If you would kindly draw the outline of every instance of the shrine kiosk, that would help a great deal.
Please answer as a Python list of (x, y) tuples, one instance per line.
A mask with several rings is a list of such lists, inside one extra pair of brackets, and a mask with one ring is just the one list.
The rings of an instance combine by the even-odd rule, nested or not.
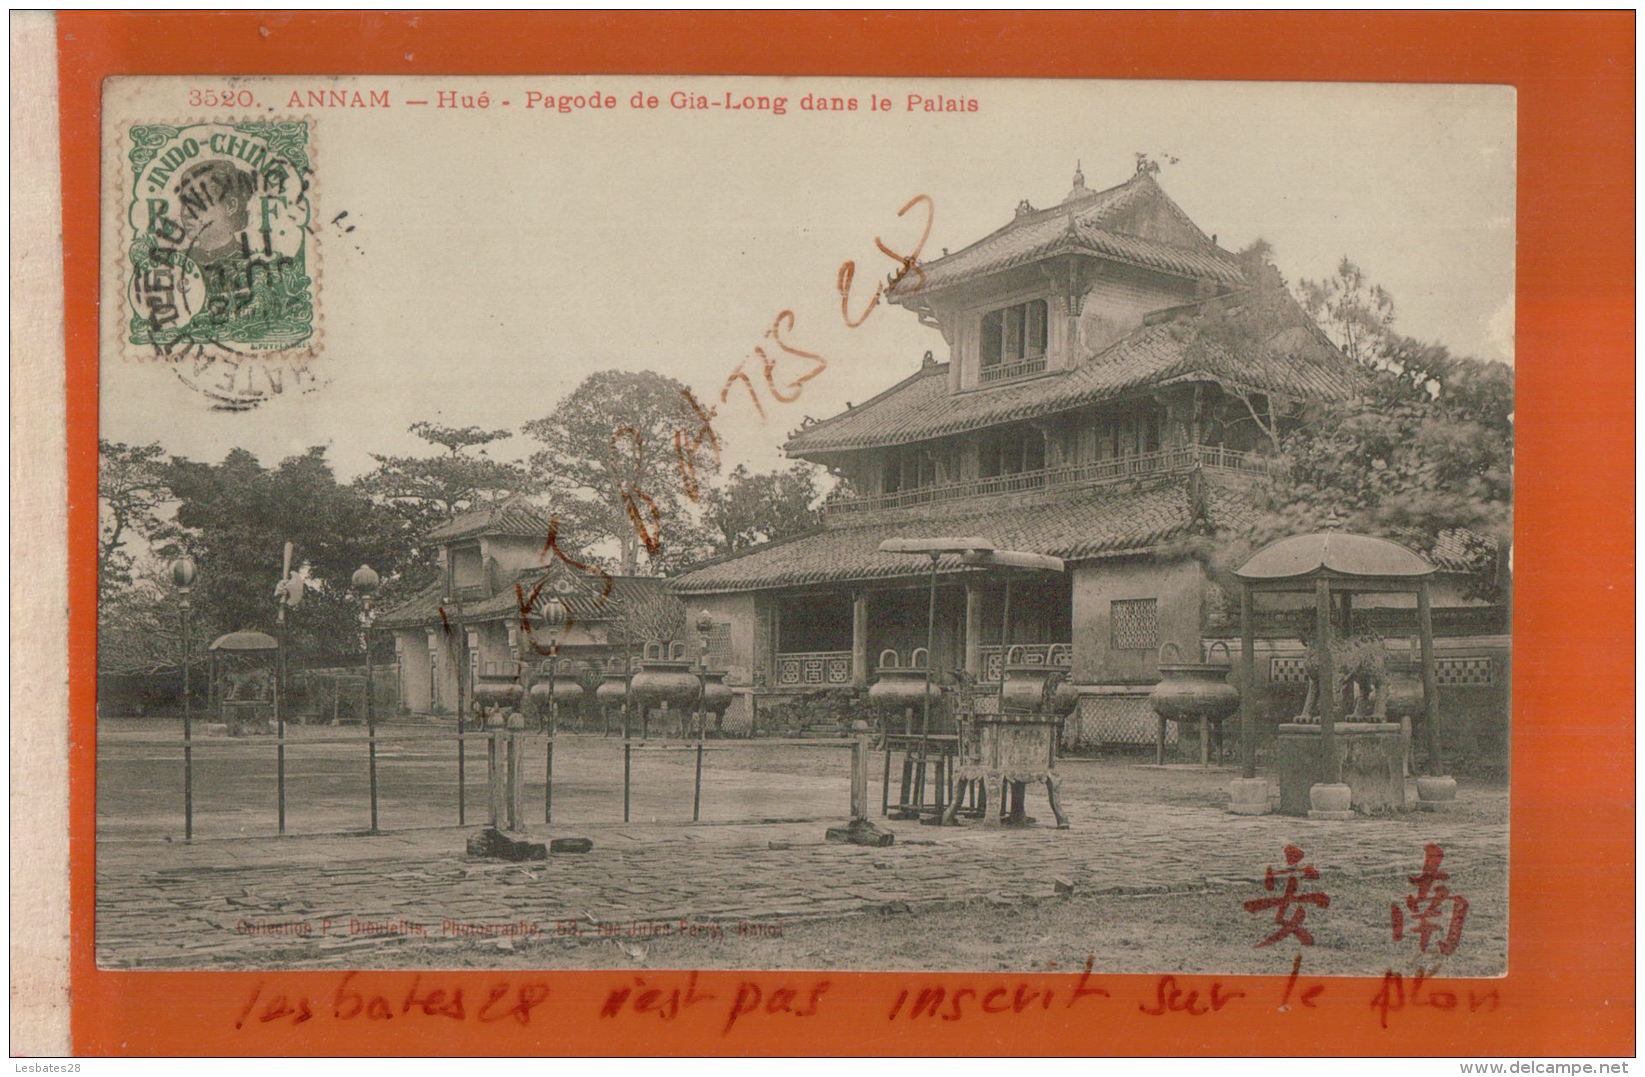
[[(1417, 779), (1419, 807), (1434, 811), (1455, 800), (1456, 782), (1443, 772), (1429, 583), (1437, 568), (1409, 548), (1386, 539), (1329, 529), (1276, 541), (1257, 552), (1234, 573), (1240, 582), (1241, 692), (1242, 778), (1233, 782), (1231, 810), (1244, 815), (1268, 811), (1267, 781), (1256, 777), (1255, 627), (1258, 616), (1298, 604), (1296, 596), (1313, 595), (1314, 622), (1309, 660), (1313, 671), (1310, 701), (1317, 701), (1317, 717), (1305, 703), (1303, 714), (1279, 724), (1277, 748), (1281, 813), (1328, 819), (1406, 808), (1399, 724), (1386, 721), (1387, 678), (1378, 674), (1381, 640), (1353, 637), (1353, 595), (1368, 594), (1387, 605), (1389, 595), (1415, 595), (1427, 754), (1425, 774)], [(1334, 665), (1344, 644), (1357, 642), (1367, 661), (1351, 670), (1345, 692)], [(1267, 612), (1257, 608), (1262, 597), (1269, 597)], [(1333, 632), (1334, 613), (1342, 632)]]

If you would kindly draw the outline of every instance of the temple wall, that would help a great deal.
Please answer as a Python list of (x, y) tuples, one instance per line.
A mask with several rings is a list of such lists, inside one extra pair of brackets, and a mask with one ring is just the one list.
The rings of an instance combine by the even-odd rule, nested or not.
[(1074, 681), (1085, 684), (1155, 683), (1158, 679), (1158, 648), (1164, 642), (1176, 642), (1189, 662), (1199, 653), (1203, 575), (1198, 563), (1187, 560), (1163, 561), (1141, 558), (1083, 563), (1073, 568), (1073, 615)]
[(762, 626), (762, 619), (757, 608), (758, 596), (750, 593), (686, 596), (688, 606), (694, 619), (699, 611), (707, 611), (715, 622), (727, 624), (730, 628), (729, 655), (717, 664), (723, 664), (728, 671), (726, 682), (733, 685), (746, 685), (752, 683), (754, 669), (758, 669), (757, 638)]
[(395, 630), (396, 650), (401, 670), (401, 698), (403, 706), (412, 713), (428, 713), (431, 704), (430, 690), (428, 633), (424, 628)]
[(1192, 301), (1194, 294), (1193, 283), (1184, 281), (1177, 284), (1166, 278), (1147, 275), (1116, 266), (1110, 266), (1095, 280), (1086, 296), (1078, 322), (1069, 365), (1076, 365), (1140, 327), (1145, 316), (1154, 311)]

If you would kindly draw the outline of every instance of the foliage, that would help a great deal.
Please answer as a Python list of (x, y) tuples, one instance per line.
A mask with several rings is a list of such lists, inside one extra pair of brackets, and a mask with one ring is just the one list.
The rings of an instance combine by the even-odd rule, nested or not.
[(687, 608), (675, 595), (661, 587), (626, 587), (618, 607), (618, 618), (608, 625), (608, 640), (641, 656), (646, 644), (656, 642), (665, 643), (687, 638)]
[(1278, 450), (1284, 427), (1295, 419), (1295, 407), (1254, 386), (1283, 384), (1288, 378), (1268, 371), (1283, 352), (1292, 362), (1330, 362), (1337, 359), (1321, 341), (1272, 260), (1271, 245), (1259, 238), (1237, 256), (1248, 286), (1232, 295), (1203, 304), (1193, 316), (1177, 319), (1170, 330), (1186, 343), (1186, 354), (1205, 369), (1225, 369), (1231, 359), (1249, 380), (1243, 385), (1234, 377), (1224, 378), (1224, 389), (1242, 405), (1271, 448)]
[[(1466, 591), (1472, 598), (1503, 599), (1509, 594), (1508, 553), (1512, 537), (1513, 373), (1506, 365), (1453, 356), (1443, 345), (1418, 341), (1392, 332), (1393, 300), (1346, 259), (1331, 282), (1303, 282), (1304, 302), (1327, 320), (1325, 328), (1356, 351), (1364, 377), (1351, 400), (1311, 403), (1284, 416), (1284, 425), (1270, 425), (1281, 463), (1254, 492), (1255, 524), (1241, 536), (1189, 536), (1180, 544), (1204, 561), (1213, 578), (1232, 588), (1231, 570), (1264, 544), (1282, 536), (1321, 529), (1333, 513), (1344, 529), (1391, 538), (1431, 556), (1441, 544), (1467, 562)], [(1284, 298), (1274, 290), (1279, 277), (1256, 264), (1267, 260), (1265, 243), (1247, 250), (1248, 276), (1258, 273), (1254, 301), (1210, 312), (1193, 323), (1207, 345), (1230, 348), (1246, 362), (1269, 320), (1283, 315)]]
[[(406, 521), (406, 533), (414, 540), (465, 510), (527, 490), (532, 480), (521, 465), (489, 458), (486, 446), (513, 436), (511, 431), (473, 426), (451, 427), (421, 420), (410, 425), (410, 433), (445, 451), (429, 455), (373, 455), (377, 467), (356, 481), (362, 491), (390, 507)], [(434, 575), (435, 549), (418, 546), (410, 575), (421, 581)]]
[(1344, 255), (1333, 276), (1319, 280), (1303, 280), (1298, 285), (1299, 298), (1304, 308), (1325, 330), (1346, 356), (1363, 365), (1372, 365), (1379, 359), (1392, 333), (1395, 310), (1393, 297), (1380, 285), (1371, 282), (1357, 264)]
[(727, 476), (723, 484), (707, 491), (704, 501), (704, 519), (711, 529), (717, 553), (732, 553), (813, 529), (820, 521), (820, 512), (813, 508), (819, 497), (816, 481), (816, 469), (809, 464), (797, 463), (785, 471), (754, 473), (741, 463)]
[[(99, 674), (147, 674), (177, 669), (181, 655), (181, 612), (175, 592), (171, 589), (166, 564), (151, 555), (135, 561), (125, 581), (106, 588), (98, 603), (97, 657)], [(206, 659), (206, 647), (216, 634), (211, 622), (196, 609), (191, 615), (189, 629), (191, 663), (196, 670), (203, 669)]]
[(569, 541), (582, 550), (612, 540), (619, 546), (618, 572), (626, 576), (636, 573), (643, 550), (650, 571), (700, 556), (702, 533), (694, 529), (690, 508), (719, 469), (718, 442), (692, 406), (688, 388), (673, 378), (650, 371), (629, 372), (611, 370), (592, 373), (547, 416), (524, 424), (523, 431), (542, 446), (530, 458), (531, 474), (540, 486), (553, 494), (556, 514)]
[[(835, 723), (842, 731), (849, 730), (854, 720), (867, 718), (871, 713), (862, 692), (853, 688), (834, 688), (807, 692), (799, 695), (784, 697), (775, 702), (761, 705), (759, 727), (769, 733), (797, 733), (810, 724)], [(934, 705), (933, 716), (937, 713)]]
[(1512, 371), (1502, 365), (1445, 356), (1442, 348), (1420, 346), (1427, 359), (1421, 384), (1392, 364), (1373, 370), (1366, 393), (1350, 401), (1321, 407), (1283, 442), (1289, 473), (1268, 485), (1261, 506), (1271, 530), (1290, 531), (1317, 528), (1333, 510), (1347, 529), (1394, 538), (1431, 555), (1443, 538), (1464, 538), (1471, 594), (1489, 598), (1506, 597), (1506, 554), (1512, 539)]
[(175, 533), (160, 511), (172, 496), (166, 484), (166, 455), (158, 442), (139, 446), (99, 439), (99, 535), (98, 580), (100, 603), (110, 601), (120, 592), (133, 584), (133, 568), (137, 558), (127, 547), (128, 540), (135, 539), (147, 544), (173, 539)]
[(412, 544), (405, 519), (353, 486), (338, 484), (321, 446), (266, 468), (248, 451), (235, 448), (219, 465), (176, 459), (166, 468), (168, 484), (178, 499), (177, 520), (200, 567), (194, 602), (204, 618), (225, 631), (253, 629), (274, 633), (276, 608), (273, 590), (281, 575), (283, 543), (294, 543), (294, 564), (306, 578), (308, 589), (301, 604), (288, 617), (289, 642), (297, 655), (357, 653), (360, 646), (357, 601), (348, 593), (350, 575), (362, 563), (370, 563), (386, 579), (403, 571)]

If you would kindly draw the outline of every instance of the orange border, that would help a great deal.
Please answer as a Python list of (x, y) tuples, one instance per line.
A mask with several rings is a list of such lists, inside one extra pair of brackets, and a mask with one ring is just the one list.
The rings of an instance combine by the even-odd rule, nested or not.
[[(1634, 1053), (1633, 430), (1634, 372), (1634, 14), (1193, 13), (1005, 14), (312, 14), (183, 14), (60, 14), (59, 19), (68, 410), (73, 1044), (78, 1053), (847, 1053), (1279, 1053), (1621, 1055)], [(100, 82), (109, 75), (144, 73), (645, 73), (1111, 77), (1502, 83), (1517, 86), (1519, 107), (1518, 440), (1510, 977), (1472, 985), (1501, 991), (1495, 1012), (1402, 1012), (1385, 1032), (1368, 1005), (1376, 981), (1333, 981), (1313, 1013), (1240, 1004), (1212, 1017), (1144, 1017), (1129, 999), (1152, 998), (1154, 977), (1103, 977), (1113, 999), (958, 1021), (887, 1021), (897, 990), (918, 982), (987, 989), (1001, 983), (1072, 989), (1072, 977), (836, 975), (814, 1018), (747, 1020), (722, 1038), (723, 1008), (743, 980), (801, 985), (817, 976), (704, 974), (697, 987), (721, 1000), (669, 1020), (597, 1017), (605, 992), (628, 974), (544, 973), (554, 992), (531, 1024), (423, 1019), (233, 1026), (254, 985), (312, 996), (328, 1018), (338, 974), (98, 972), (93, 954), (94, 850), (98, 182)], [(437, 977), (478, 1001), (500, 977), (479, 973)], [(412, 975), (372, 973), (355, 986), (390, 989), (396, 1011)], [(1282, 978), (1239, 978), (1252, 997), (1278, 1000)]]

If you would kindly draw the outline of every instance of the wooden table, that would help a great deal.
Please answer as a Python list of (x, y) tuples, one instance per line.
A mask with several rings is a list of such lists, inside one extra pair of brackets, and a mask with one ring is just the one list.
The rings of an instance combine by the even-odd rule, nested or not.
[[(949, 789), (954, 771), (954, 762), (959, 750), (960, 736), (953, 734), (887, 733), (884, 738), (885, 764), (882, 794), (882, 815), (889, 815), (894, 809), (898, 818), (915, 818), (929, 813), (940, 821), (945, 817), (945, 808), (951, 811)], [(891, 757), (895, 751), (902, 751), (904, 756), (898, 803), (890, 805)], [(929, 787), (926, 778), (927, 768), (935, 768)], [(928, 788), (932, 796), (932, 803), (925, 803)]]

